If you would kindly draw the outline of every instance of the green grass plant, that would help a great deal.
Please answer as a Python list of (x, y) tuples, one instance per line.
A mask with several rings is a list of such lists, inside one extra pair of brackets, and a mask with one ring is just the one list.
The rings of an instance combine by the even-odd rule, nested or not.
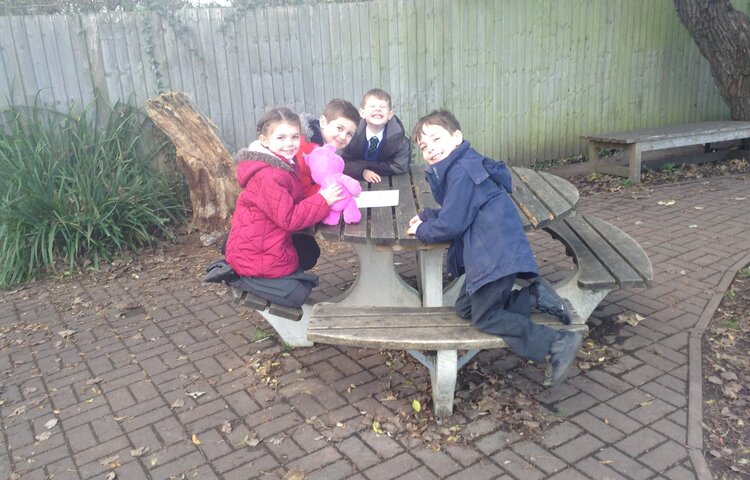
[(43, 272), (73, 272), (86, 263), (95, 267), (119, 254), (150, 244), (156, 238), (171, 237), (171, 228), (185, 217), (181, 181), (154, 172), (153, 161), (162, 145), (155, 145), (147, 151), (141, 151), (142, 130), (138, 110), (126, 102), (98, 109), (92, 106), (81, 112), (58, 113), (39, 107), (12, 107), (2, 113), (0, 120), (0, 226), (0, 287), (35, 279)]

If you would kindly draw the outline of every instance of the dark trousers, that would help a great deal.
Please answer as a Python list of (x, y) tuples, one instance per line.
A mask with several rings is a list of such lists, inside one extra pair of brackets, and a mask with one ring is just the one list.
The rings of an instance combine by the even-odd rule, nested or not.
[(519, 356), (529, 359), (542, 365), (557, 334), (555, 330), (545, 326), (536, 324), (530, 320), (530, 297), (528, 285), (516, 291), (513, 287), (516, 279), (516, 275), (510, 275), (486, 284), (471, 295), (467, 294), (464, 285), (455, 304), (456, 312), (461, 318), (468, 319), (481, 331), (502, 337), (510, 349)]

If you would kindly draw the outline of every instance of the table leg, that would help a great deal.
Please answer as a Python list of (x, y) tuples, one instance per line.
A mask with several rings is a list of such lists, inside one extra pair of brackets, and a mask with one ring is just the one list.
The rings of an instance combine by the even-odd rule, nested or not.
[(258, 312), (274, 329), (285, 344), (295, 347), (305, 347), (314, 345), (307, 338), (307, 332), (313, 305), (307, 304), (302, 305), (303, 315), (299, 321), (295, 321), (275, 315), (267, 310), (258, 310)]
[(443, 306), (443, 263), (444, 249), (439, 249), (426, 249), (417, 251), (417, 259), (419, 275), (419, 284), (422, 295), (422, 306)]
[(343, 304), (356, 305), (405, 306), (421, 306), (422, 302), (418, 291), (410, 286), (399, 276), (394, 267), (394, 255), (392, 250), (385, 248), (381, 250), (372, 245), (364, 244), (353, 244), (359, 258), (360, 268), (357, 276), (353, 284), (339, 299), (333, 300)]

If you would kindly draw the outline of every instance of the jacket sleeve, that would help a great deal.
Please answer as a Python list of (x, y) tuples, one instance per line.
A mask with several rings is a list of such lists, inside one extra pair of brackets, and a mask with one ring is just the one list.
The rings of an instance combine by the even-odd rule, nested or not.
[(436, 217), (423, 219), (416, 231), (416, 235), (423, 243), (441, 243), (450, 241), (461, 236), (473, 222), (481, 206), (477, 193), (476, 184), (466, 175), (458, 175), (453, 179), (446, 190), (446, 195), (440, 209), (431, 213), (437, 213)]
[(320, 191), (320, 185), (314, 183), (310, 169), (305, 160), (304, 156), (308, 154), (319, 145), (316, 144), (302, 139), (300, 150), (295, 159), (297, 166), (297, 171), (303, 191), (305, 197), (309, 197)]
[(301, 230), (314, 225), (322, 220), (329, 213), (329, 207), (322, 195), (314, 194), (296, 203), (283, 179), (275, 177), (265, 177), (259, 180), (258, 191), (263, 193), (255, 196), (254, 200), (262, 212), (278, 226), (286, 231), (292, 232)]

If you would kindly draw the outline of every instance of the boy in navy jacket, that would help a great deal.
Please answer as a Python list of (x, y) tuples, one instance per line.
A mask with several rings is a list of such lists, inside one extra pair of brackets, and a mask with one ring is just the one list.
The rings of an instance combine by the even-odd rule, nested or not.
[[(503, 338), (513, 352), (542, 366), (549, 354), (550, 371), (547, 384), (557, 385), (564, 379), (582, 342), (582, 336), (577, 332), (559, 331), (531, 322), (531, 309), (554, 315), (562, 323), (570, 324), (569, 309), (547, 281), (538, 276), (537, 267), (520, 219), (511, 198), (511, 176), (505, 164), (483, 157), (465, 141), (458, 122), (449, 111), (435, 111), (420, 119), (411, 134), (427, 163), (426, 174), (434, 197), (442, 208), (425, 210), (411, 219), (408, 231), (426, 243), (450, 242), (448, 253), (448, 270), (454, 277), (466, 273), (465, 281), (455, 305), (458, 316), (471, 321), (480, 330)], [(513, 289), (517, 279), (531, 280), (530, 284), (519, 289)]]
[(350, 142), (342, 154), (346, 163), (344, 173), (354, 178), (372, 183), (381, 182), (381, 176), (406, 174), (411, 158), (411, 143), (405, 132), (404, 126), (392, 110), (390, 94), (380, 89), (372, 89), (364, 94), (360, 107), (359, 113), (362, 118)]

